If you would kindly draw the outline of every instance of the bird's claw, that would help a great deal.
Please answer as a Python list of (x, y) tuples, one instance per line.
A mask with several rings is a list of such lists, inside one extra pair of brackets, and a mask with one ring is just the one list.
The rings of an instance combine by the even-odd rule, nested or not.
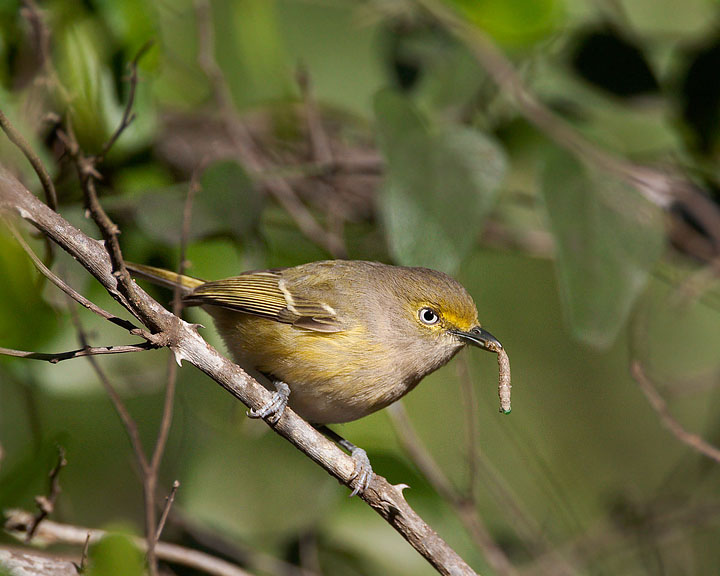
[(248, 417), (255, 419), (266, 419), (269, 423), (273, 424), (277, 423), (282, 416), (287, 405), (290, 393), (290, 389), (288, 385), (280, 381), (273, 382), (276, 389), (271, 400), (258, 409), (250, 409), (247, 413)]
[(351, 456), (355, 464), (355, 469), (351, 477), (351, 482), (355, 483), (352, 493), (351, 491), (350, 498), (365, 491), (370, 484), (374, 476), (373, 470), (366, 452), (360, 448), (354, 447), (351, 452)]

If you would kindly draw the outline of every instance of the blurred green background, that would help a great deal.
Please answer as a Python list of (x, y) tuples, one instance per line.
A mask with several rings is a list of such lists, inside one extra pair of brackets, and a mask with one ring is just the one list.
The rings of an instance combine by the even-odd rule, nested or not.
[[(710, 442), (720, 444), (718, 383), (719, 303), (706, 260), (677, 246), (669, 222), (682, 221), (703, 238), (702, 230), (679, 210), (663, 211), (617, 177), (570, 155), (528, 122), (473, 57), (472, 50), (410, 1), (241, 0), (156, 2), (100, 0), (42, 2), (53, 73), (47, 71), (23, 3), (6, 0), (0, 4), (0, 107), (40, 153), (56, 181), (63, 216), (96, 238), (98, 233), (84, 214), (78, 178), (53, 133), (48, 112), (70, 120), (84, 150), (97, 153), (120, 121), (128, 94), (128, 65), (148, 41), (154, 42), (140, 60), (134, 119), (102, 166), (101, 201), (122, 230), (121, 243), (128, 260), (176, 268), (183, 209), (191, 176), (199, 179), (186, 258), (192, 275), (213, 280), (252, 268), (286, 266), (337, 256), (434, 267), (455, 275), (475, 297), (483, 325), (501, 340), (510, 354), (514, 387), (512, 416), (498, 415), (495, 357), (467, 351), (425, 381), (403, 401), (418, 433), (442, 470), (460, 491), (474, 494), (477, 515), (519, 574), (715, 574), (720, 568), (720, 497), (718, 465), (682, 444), (665, 429), (629, 373), (630, 360), (641, 359), (678, 421)], [(541, 100), (597, 146), (635, 162), (679, 167), (713, 197), (720, 177), (720, 10), (714, 1), (631, 0), (608, 2), (573, 0), (447, 2), (509, 55), (525, 83)], [(317, 574), (432, 574), (432, 568), (371, 510), (260, 422), (247, 420), (244, 407), (187, 364), (179, 373), (174, 420), (161, 473), (160, 500), (176, 478), (181, 484), (165, 538), (229, 556), (257, 574), (284, 573), (266, 555)], [(43, 492), (60, 443), (68, 453), (55, 521), (143, 533), (142, 484), (123, 428), (89, 365), (83, 359), (51, 364), (0, 356), (0, 508), (33, 508), (33, 497)], [(0, 228), (0, 346), (53, 353), (79, 347), (65, 298), (41, 279), (6, 228)], [(459, 519), (401, 448), (388, 415), (382, 412), (335, 429), (368, 452), (375, 470), (393, 483), (409, 484), (408, 501), (480, 574), (498, 573)], [(151, 447), (157, 432), (169, 359), (166, 350), (99, 358)], [(264, 164), (258, 172), (239, 154), (212, 82), (198, 57), (209, 40), (236, 118), (250, 131)], [(310, 239), (264, 183), (282, 178), (335, 244)], [(120, 315), (127, 316), (78, 265), (59, 253), (53, 268), (86, 296)], [(127, 333), (80, 309), (80, 317), (95, 346), (131, 342)], [(34, 191), (41, 190), (27, 163), (3, 136), (0, 159)], [(318, 158), (307, 118), (318, 113), (332, 159)], [(184, 316), (206, 326), (202, 335), (223, 351), (208, 316), (190, 309)], [(299, 68), (309, 77), (309, 97), (296, 81)], [(169, 292), (147, 288), (169, 306)], [(27, 234), (39, 254), (44, 243)]]

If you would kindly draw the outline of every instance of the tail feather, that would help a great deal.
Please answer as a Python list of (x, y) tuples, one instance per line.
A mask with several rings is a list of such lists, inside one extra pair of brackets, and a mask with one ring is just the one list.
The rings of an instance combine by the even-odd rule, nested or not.
[(158, 285), (173, 289), (177, 286), (181, 287), (183, 294), (187, 294), (191, 292), (199, 286), (205, 283), (204, 281), (187, 275), (181, 275), (171, 271), (163, 269), (130, 262), (126, 262), (126, 266), (133, 274), (133, 276), (147, 280)]

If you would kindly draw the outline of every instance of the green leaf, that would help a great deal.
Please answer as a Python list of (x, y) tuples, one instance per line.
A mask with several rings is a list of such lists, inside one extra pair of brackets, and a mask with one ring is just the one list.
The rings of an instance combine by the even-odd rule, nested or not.
[(143, 554), (132, 542), (129, 537), (121, 534), (110, 534), (91, 547), (89, 554), (89, 576), (141, 576), (145, 575)]
[(91, 19), (79, 21), (66, 29), (59, 39), (59, 61), (58, 66), (61, 80), (70, 98), (73, 127), (81, 146), (90, 150), (99, 149), (119, 122), (122, 116), (123, 108), (117, 100), (114, 89), (111, 71), (103, 62), (103, 38)]
[(544, 167), (542, 190), (550, 226), (556, 243), (556, 267), (566, 315), (573, 333), (579, 340), (603, 350), (612, 344), (638, 296), (646, 284), (650, 270), (660, 257), (663, 247), (662, 216), (660, 210), (640, 197), (630, 185), (606, 173), (594, 172), (582, 165), (573, 157), (563, 151), (552, 149)]
[(521, 46), (534, 43), (548, 36), (559, 26), (563, 12), (564, 4), (562, 0), (449, 0), (466, 18), (484, 30), (500, 43), (513, 46)]
[(379, 199), (389, 244), (393, 255), (401, 264), (426, 266), (449, 272), (455, 271), (473, 246), (485, 217), (493, 206), (497, 190), (504, 175), (506, 163), (504, 152), (492, 139), (480, 132), (452, 125), (439, 130), (431, 130), (415, 108), (405, 99), (395, 94), (384, 92), (377, 97), (375, 104), (380, 146), (388, 162), (387, 178)]

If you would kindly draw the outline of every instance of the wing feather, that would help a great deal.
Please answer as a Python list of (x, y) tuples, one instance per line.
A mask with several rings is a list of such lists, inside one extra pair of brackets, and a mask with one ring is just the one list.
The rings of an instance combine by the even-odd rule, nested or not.
[(184, 302), (189, 305), (204, 305), (217, 306), (245, 313), (269, 318), (280, 322), (292, 324), (305, 329), (321, 332), (337, 332), (343, 329), (333, 309), (325, 303), (298, 296), (289, 292), (282, 281), (282, 271), (263, 271), (248, 273), (216, 281), (207, 282), (199, 286), (184, 298)]

